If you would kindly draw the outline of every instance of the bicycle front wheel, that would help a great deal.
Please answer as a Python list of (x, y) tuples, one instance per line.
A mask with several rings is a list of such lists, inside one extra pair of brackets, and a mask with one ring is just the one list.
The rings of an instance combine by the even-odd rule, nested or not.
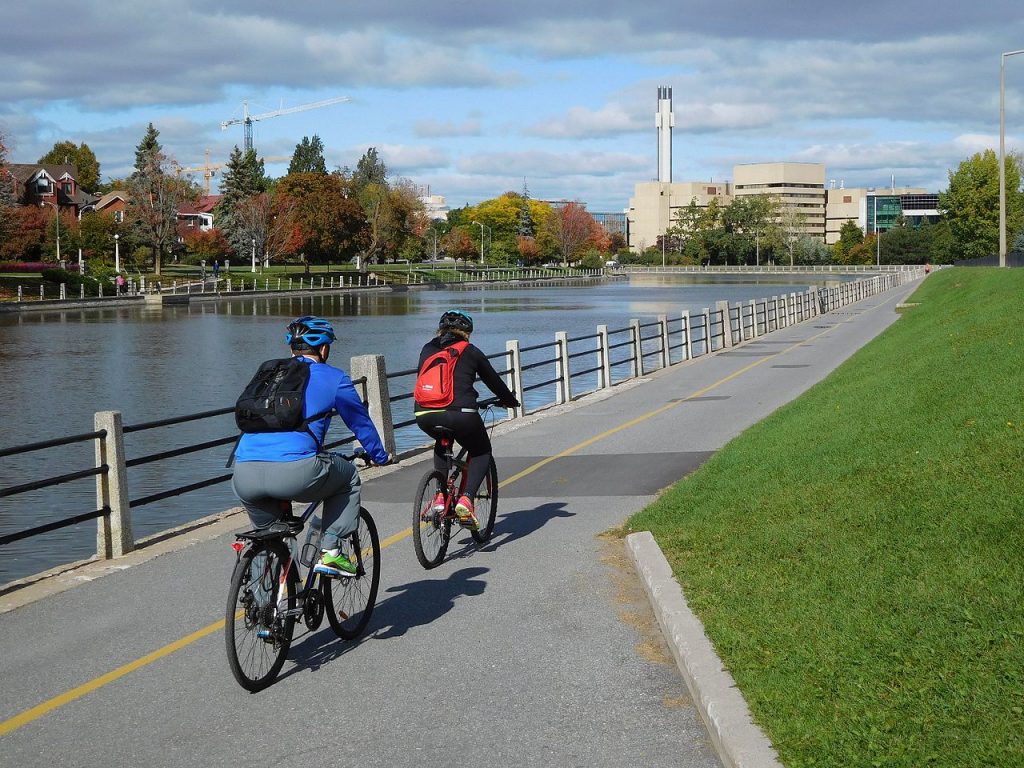
[(489, 464), (487, 474), (477, 494), (475, 505), (479, 523), (479, 529), (471, 531), (471, 535), (476, 542), (482, 544), (487, 542), (491, 537), (495, 523), (498, 500), (498, 480), (496, 466), (492, 455)]
[(434, 510), (434, 500), (438, 494), (446, 496), (447, 480), (443, 472), (435, 470), (424, 475), (419, 484), (414, 502), (412, 528), (414, 548), (418, 560), (425, 569), (430, 569), (440, 564), (446, 552), (450, 538), (452, 519), (446, 515), (444, 509)]
[(372, 615), (379, 586), (380, 572), (380, 547), (378, 534), (373, 518), (365, 508), (361, 507), (356, 530), (345, 539), (343, 546), (351, 561), (357, 563), (357, 572), (355, 576), (334, 578), (321, 576), (321, 587), (324, 598), (325, 610), (332, 628), (337, 635), (344, 639), (353, 639), (364, 631)]
[(294, 570), (289, 567), (290, 557), (286, 548), (281, 542), (261, 542), (252, 545), (242, 554), (233, 572), (226, 609), (225, 636), (228, 661), (233, 676), (242, 687), (252, 692), (262, 690), (273, 682), (284, 664), (292, 639), (296, 587)]

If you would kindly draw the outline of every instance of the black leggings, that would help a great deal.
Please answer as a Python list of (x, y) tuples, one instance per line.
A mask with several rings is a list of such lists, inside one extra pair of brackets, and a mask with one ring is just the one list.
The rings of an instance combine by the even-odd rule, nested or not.
[[(427, 413), (417, 417), (417, 424), (428, 435), (436, 439), (435, 427), (444, 427), (454, 432), (456, 441), (466, 449), (471, 460), (468, 464), (466, 475), (466, 493), (470, 498), (474, 498), (487, 473), (491, 458), (491, 442), (479, 412), (441, 411)], [(434, 468), (443, 472), (447, 468), (442, 447), (439, 442), (435, 442), (434, 451)]]

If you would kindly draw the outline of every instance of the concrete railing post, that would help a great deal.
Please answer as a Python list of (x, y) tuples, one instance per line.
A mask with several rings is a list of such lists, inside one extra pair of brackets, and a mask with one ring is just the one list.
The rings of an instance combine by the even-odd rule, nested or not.
[(610, 352), (609, 345), (609, 337), (607, 325), (602, 324), (597, 326), (597, 330), (600, 360), (599, 383), (599, 388), (607, 388), (612, 385)]
[(661, 368), (667, 368), (670, 364), (670, 342), (668, 328), (667, 316), (663, 314), (657, 316), (661, 342)]
[(109, 559), (122, 556), (134, 550), (134, 544), (128, 495), (126, 466), (121, 413), (117, 411), (95, 412), (94, 425), (96, 432), (105, 432), (105, 436), (95, 439), (95, 458), (97, 468), (106, 465), (107, 471), (96, 476), (96, 496), (98, 508), (109, 508), (109, 513), (97, 518), (97, 554), (100, 559)]
[(351, 357), (350, 372), (353, 380), (365, 377), (366, 382), (364, 392), (370, 417), (374, 421), (382, 440), (385, 450), (392, 454), (396, 454), (397, 450), (391, 410), (390, 398), (385, 366), (384, 355), (363, 355)]
[(759, 333), (757, 303), (756, 300), (750, 300), (752, 334), (752, 338), (756, 338), (761, 334)]
[(722, 328), (722, 348), (731, 348), (733, 344), (732, 326), (728, 301), (717, 301), (715, 311), (720, 315)]
[(702, 311), (703, 338), (704, 354), (707, 354), (714, 350), (711, 335), (710, 308), (703, 308)]
[(684, 343), (683, 352), (683, 360), (689, 360), (693, 358), (691, 332), (688, 311), (682, 311), (682, 331)]
[(505, 382), (516, 395), (520, 402), (520, 407), (509, 410), (513, 418), (522, 418), (525, 414), (525, 392), (523, 386), (520, 344), (519, 340), (506, 340), (506, 347), (509, 372)]
[(633, 355), (632, 378), (638, 378), (644, 375), (643, 363), (642, 338), (639, 319), (630, 319), (629, 326), (631, 331), (633, 344)]
[(558, 396), (555, 402), (562, 403), (571, 402), (571, 375), (568, 344), (568, 334), (564, 331), (559, 331), (555, 333), (556, 349), (556, 377), (558, 381)]

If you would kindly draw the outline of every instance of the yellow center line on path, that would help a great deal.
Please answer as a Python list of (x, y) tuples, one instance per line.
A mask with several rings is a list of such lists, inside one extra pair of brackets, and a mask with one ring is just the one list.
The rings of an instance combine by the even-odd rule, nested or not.
[[(23, 712), (0, 723), (0, 737), (62, 706), (123, 677), (134, 671), (169, 655), (223, 628), (225, 620), (220, 620), (180, 639)], [(553, 461), (573, 454), (612, 435), (636, 425), (688, 401), (701, 396), (735, 379), (765, 362), (772, 360), (824, 335), (841, 323), (837, 323), (819, 333), (777, 352), (756, 360), (719, 380), (679, 400), (669, 403), (583, 441), (557, 454), (539, 461), (499, 483), (500, 488), (521, 479)], [(380, 545), (382, 550), (409, 537), (412, 533), (412, 527), (381, 540)], [(866, 308), (865, 313), (889, 303), (888, 299), (875, 306)], [(841, 322), (850, 322), (854, 315)]]

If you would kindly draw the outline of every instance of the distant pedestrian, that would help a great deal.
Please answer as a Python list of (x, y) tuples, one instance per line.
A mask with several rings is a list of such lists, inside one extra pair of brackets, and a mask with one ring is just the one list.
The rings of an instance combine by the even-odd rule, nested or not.
[(213, 264), (213, 274), (215, 281), (218, 279), (220, 266), (219, 265), (219, 261), (215, 260)]
[(125, 293), (125, 287), (126, 283), (125, 279), (122, 274), (118, 273), (115, 279), (115, 282), (118, 294), (122, 294)]

